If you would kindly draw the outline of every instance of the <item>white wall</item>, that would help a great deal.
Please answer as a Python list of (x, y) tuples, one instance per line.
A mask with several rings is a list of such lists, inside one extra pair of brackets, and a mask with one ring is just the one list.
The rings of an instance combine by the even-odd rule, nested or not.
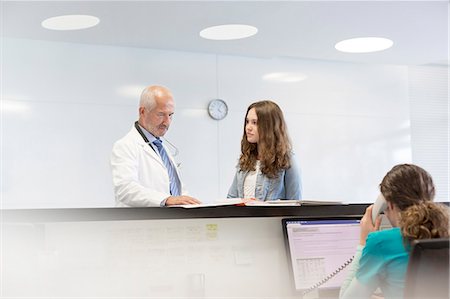
[[(269, 98), (275, 100), (284, 110), (292, 140), (302, 169), (304, 198), (338, 199), (353, 202), (371, 202), (377, 194), (377, 187), (383, 176), (394, 164), (411, 161), (411, 140), (408, 89), (408, 70), (406, 66), (370, 65), (287, 59), (267, 59), (131, 48), (61, 43), (4, 38), (3, 42), (2, 88), (2, 208), (64, 207), (105, 207), (114, 205), (109, 160), (112, 144), (129, 130), (136, 119), (139, 93), (146, 85), (163, 84), (173, 91), (177, 106), (175, 117), (167, 137), (180, 150), (176, 158), (181, 163), (183, 178), (191, 194), (206, 202), (225, 197), (232, 180), (238, 156), (246, 107), (254, 101)], [(220, 122), (209, 119), (206, 110), (207, 103), (216, 96), (226, 100), (230, 109), (228, 117)], [(262, 76), (268, 72), (300, 72), (308, 76), (306, 80), (294, 83), (275, 83), (262, 80)], [(125, 95), (126, 90), (131, 90), (131, 95)]]
[(442, 66), (415, 66), (410, 68), (409, 73), (409, 94), (410, 100), (412, 157), (414, 162), (428, 170), (432, 175), (437, 191), (437, 199), (443, 201), (450, 201), (449, 178), (449, 109), (449, 68)]

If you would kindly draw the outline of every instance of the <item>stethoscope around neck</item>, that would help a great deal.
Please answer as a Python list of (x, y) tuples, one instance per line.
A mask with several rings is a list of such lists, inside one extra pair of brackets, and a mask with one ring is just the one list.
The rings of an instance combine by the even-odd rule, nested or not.
[[(179, 153), (179, 151), (177, 147), (167, 139), (163, 137), (162, 138), (167, 145), (171, 153), (174, 157), (178, 155)], [(137, 121), (136, 121), (134, 125), (136, 129), (147, 144), (153, 149), (149, 141), (143, 132)]]

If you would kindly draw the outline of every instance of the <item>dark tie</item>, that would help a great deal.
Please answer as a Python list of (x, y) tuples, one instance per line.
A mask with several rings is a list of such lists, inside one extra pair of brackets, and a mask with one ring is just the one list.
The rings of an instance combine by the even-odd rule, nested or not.
[(170, 191), (171, 195), (175, 196), (179, 196), (180, 194), (180, 185), (176, 171), (167, 154), (167, 153), (162, 144), (162, 140), (160, 139), (156, 139), (153, 143), (158, 149), (161, 158), (163, 162), (167, 169), (170, 181)]

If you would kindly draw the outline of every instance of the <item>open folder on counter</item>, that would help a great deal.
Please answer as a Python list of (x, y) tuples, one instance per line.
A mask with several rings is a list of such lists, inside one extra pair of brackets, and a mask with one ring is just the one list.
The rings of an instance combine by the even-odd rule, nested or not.
[(284, 206), (321, 205), (338, 205), (345, 204), (341, 201), (320, 200), (316, 199), (292, 200), (284, 200), (282, 199), (266, 201), (252, 200), (246, 200), (239, 198), (230, 198), (216, 201), (211, 203), (194, 204), (180, 205), (174, 205), (169, 207), (197, 208), (208, 207), (230, 206), (234, 205), (239, 206), (260, 207), (265, 206), (270, 206), (277, 207)]
[(178, 205), (173, 205), (168, 207), (174, 207), (193, 208), (212, 207), (224, 206), (239, 205), (244, 205), (244, 200), (240, 198), (232, 198), (228, 199), (224, 199), (209, 203), (194, 204)]
[(302, 206), (309, 205), (307, 206), (314, 205), (340, 205), (345, 203), (342, 201), (333, 200), (333, 201), (329, 200), (313, 199), (291, 200), (287, 200), (280, 199), (276, 200), (264, 201), (252, 200), (245, 203), (246, 206)]

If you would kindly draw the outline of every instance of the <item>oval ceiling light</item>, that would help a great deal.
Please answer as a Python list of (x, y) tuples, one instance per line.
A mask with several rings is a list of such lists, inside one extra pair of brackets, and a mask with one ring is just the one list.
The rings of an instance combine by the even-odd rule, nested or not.
[(76, 30), (85, 29), (96, 26), (100, 21), (100, 19), (94, 16), (88, 15), (63, 15), (49, 18), (43, 21), (41, 24), (44, 28), (52, 30)]
[(230, 24), (226, 25), (222, 25), (209, 27), (204, 29), (200, 32), (200, 36), (206, 39), (215, 40), (230, 40), (241, 39), (249, 37), (254, 35), (259, 31), (256, 27), (248, 25), (238, 24)]
[(367, 53), (380, 51), (385, 50), (393, 46), (393, 41), (389, 39), (385, 38), (377, 37), (362, 37), (360, 38), (354, 38), (341, 41), (336, 44), (335, 47), (338, 51), (349, 53)]
[(277, 73), (269, 73), (263, 76), (263, 80), (277, 82), (284, 82), (288, 83), (299, 82), (304, 80), (308, 77), (304, 74), (300, 73), (278, 72), (275, 72)]

